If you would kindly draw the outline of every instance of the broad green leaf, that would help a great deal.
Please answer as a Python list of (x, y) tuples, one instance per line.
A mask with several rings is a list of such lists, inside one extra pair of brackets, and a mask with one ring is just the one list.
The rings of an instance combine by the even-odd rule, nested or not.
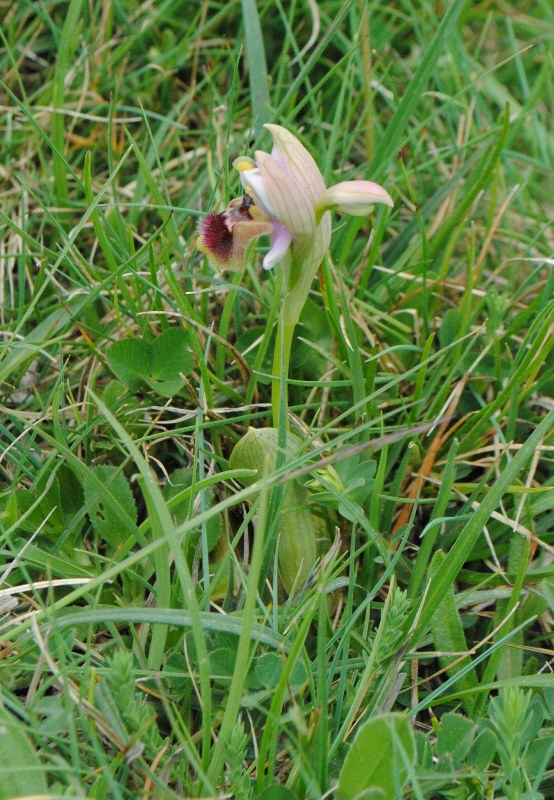
[(63, 463), (57, 470), (56, 477), (59, 483), (61, 504), (62, 511), (66, 521), (75, 515), (82, 509), (84, 497), (81, 483), (73, 469)]
[(547, 603), (550, 611), (554, 611), (554, 578), (545, 578), (539, 585), (538, 589), (544, 599)]
[(24, 517), (19, 524), (20, 529), (32, 534), (40, 529), (41, 533), (53, 536), (60, 535), (64, 528), (64, 516), (62, 510), (62, 505), (59, 482), (56, 475), (49, 484), (44, 480), (39, 481), (36, 491), (25, 489), (18, 489), (15, 493), (18, 519)]
[(468, 719), (460, 714), (454, 712), (450, 712), (443, 715), (441, 719), (441, 728), (437, 735), (437, 751), (440, 759), (445, 765), (445, 769), (451, 769), (462, 764), (470, 749), (474, 738), (475, 732), (472, 722)]
[(257, 659), (253, 670), (255, 683), (260, 687), (269, 688), (274, 688), (277, 684), (282, 673), (283, 667), (282, 659), (276, 653), (265, 653)]
[(13, 798), (40, 795), (47, 795), (48, 791), (44, 769), (39, 760), (37, 753), (24, 729), (22, 723), (4, 707), (0, 707), (0, 800), (13, 800)]
[(16, 492), (11, 492), (8, 494), (0, 497), (0, 521), (6, 528), (10, 528), (16, 525), (18, 518), (18, 508)]
[(45, 696), (36, 703), (36, 710), (41, 719), (38, 723), (41, 735), (50, 737), (63, 736), (70, 727), (72, 719), (72, 714), (71, 707), (63, 701), (62, 695), (55, 695), (53, 696)]
[(80, 483), (72, 469), (64, 464), (58, 467), (54, 477), (46, 473), (38, 480), (34, 489), (18, 489), (11, 494), (6, 509), (7, 516), (5, 520), (10, 520), (10, 524), (18, 524), (21, 530), (32, 533), (40, 529), (41, 533), (53, 536), (59, 536), (66, 528), (69, 522), (82, 508), (83, 500), (83, 493)]
[(151, 362), (151, 373), (148, 377), (149, 384), (160, 394), (165, 397), (172, 397), (183, 385), (182, 375), (189, 375), (194, 365), (194, 361), (188, 349), (189, 337), (184, 329), (175, 327), (165, 331), (154, 340), (151, 346), (152, 351)]
[(145, 340), (137, 338), (129, 338), (114, 343), (109, 349), (107, 355), (109, 366), (116, 376), (133, 392), (139, 391), (143, 385), (145, 376), (150, 371), (151, 347)]
[(442, 319), (439, 330), (439, 339), (441, 347), (445, 347), (454, 342), (460, 334), (461, 327), (463, 323), (463, 313), (457, 309), (448, 309), (445, 313)]
[[(283, 672), (283, 661), (281, 656), (276, 653), (263, 653), (256, 661), (254, 668), (251, 682), (253, 686), (269, 689), (273, 689), (277, 684)], [(297, 661), (294, 665), (289, 680), (289, 687), (293, 692), (299, 690), (305, 683), (307, 679), (306, 670), (303, 661)]]
[(496, 752), (497, 746), (497, 740), (496, 736), (492, 730), (485, 728), (477, 735), (467, 756), (466, 763), (472, 765), (477, 772), (487, 769), (493, 758)]
[(523, 758), (523, 762), (526, 770), (529, 775), (536, 775), (539, 771), (544, 769), (545, 764), (549, 763), (554, 753), (554, 734), (552, 734), (549, 730), (545, 730), (544, 735), (530, 743)]
[(543, 702), (539, 696), (536, 695), (531, 698), (527, 711), (525, 723), (522, 734), (525, 742), (530, 743), (536, 739), (542, 727), (545, 717), (545, 710)]
[[(90, 521), (96, 533), (109, 544), (117, 547), (125, 537), (126, 533), (122, 529), (120, 521), (111, 511), (97, 485), (84, 477), (84, 495)], [(137, 512), (135, 500), (126, 477), (116, 466), (99, 465), (90, 468), (91, 472), (104, 483), (106, 493), (110, 493), (119, 506), (125, 509), (135, 523), (137, 519)]]
[(150, 342), (143, 338), (129, 338), (114, 343), (107, 352), (108, 364), (116, 376), (122, 382), (134, 393), (148, 387), (164, 397), (171, 397), (180, 390), (183, 384), (182, 375), (188, 375), (193, 368), (194, 362), (188, 348), (190, 342), (188, 334), (184, 329), (175, 327), (165, 331)]
[(338, 795), (339, 800), (353, 800), (367, 796), (367, 790), (380, 790), (386, 800), (394, 800), (401, 795), (401, 791), (408, 777), (409, 765), (414, 763), (415, 755), (415, 740), (408, 720), (402, 714), (388, 713), (370, 720), (361, 727), (353, 742), (347, 755), (339, 776)]
[[(286, 486), (276, 528), (276, 536), (278, 543), (278, 563), (280, 580), (288, 594), (295, 588), (299, 588), (309, 575), (317, 559), (318, 535), (312, 514), (308, 506), (308, 497), (305, 488), (296, 481), (290, 481)], [(257, 475), (243, 480), (245, 486), (270, 473), (277, 465), (280, 450), (278, 445), (279, 431), (275, 428), (250, 429), (237, 443), (230, 456), (229, 464), (232, 469), (248, 469), (257, 470)], [(300, 450), (302, 443), (298, 437), (288, 433), (286, 443), (287, 455), (290, 459)]]

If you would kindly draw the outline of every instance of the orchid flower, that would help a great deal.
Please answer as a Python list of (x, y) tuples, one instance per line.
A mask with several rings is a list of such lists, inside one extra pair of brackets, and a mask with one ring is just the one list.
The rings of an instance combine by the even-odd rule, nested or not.
[[(280, 262), (283, 266), (286, 278), (286, 290), (282, 311), (282, 324), (284, 331), (285, 365), (287, 369), (293, 332), (309, 293), (312, 282), (329, 247), (331, 236), (331, 211), (360, 216), (367, 215), (376, 203), (393, 206), (393, 201), (387, 191), (378, 184), (364, 180), (345, 181), (326, 188), (321, 172), (312, 156), (293, 134), (279, 125), (265, 124), (274, 139), (271, 154), (257, 150), (254, 159), (239, 156), (235, 161), (245, 193), (243, 197), (232, 200), (226, 210), (219, 214), (208, 214), (199, 224), (199, 249), (207, 254), (216, 269), (240, 270), (243, 266), (246, 247), (251, 240), (262, 235), (269, 235), (271, 245), (263, 260), (263, 268), (270, 269)], [(280, 361), (280, 344), (275, 351), (274, 369)]]
[(271, 154), (257, 150), (255, 161), (248, 157), (238, 157), (234, 163), (246, 193), (243, 201), (235, 198), (222, 214), (210, 214), (202, 220), (199, 226), (201, 250), (207, 253), (214, 265), (220, 269), (240, 269), (246, 245), (250, 239), (265, 234), (270, 236), (271, 246), (263, 261), (264, 268), (269, 269), (281, 262), (302, 260), (302, 270), (312, 274), (312, 278), (329, 246), (331, 233), (330, 215), (325, 212), (333, 210), (357, 216), (366, 216), (377, 202), (393, 207), (393, 202), (387, 191), (378, 184), (363, 180), (341, 182), (326, 189), (322, 175), (314, 159), (294, 135), (280, 125), (266, 124), (275, 142)]

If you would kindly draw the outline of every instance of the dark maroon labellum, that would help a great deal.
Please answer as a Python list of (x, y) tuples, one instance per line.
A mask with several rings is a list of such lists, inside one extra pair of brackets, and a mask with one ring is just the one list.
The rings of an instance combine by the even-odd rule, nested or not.
[(233, 249), (233, 236), (227, 225), (226, 216), (225, 212), (221, 213), (210, 213), (200, 221), (198, 228), (200, 233), (203, 247), (207, 252), (212, 254), (221, 261), (225, 261), (231, 257)]

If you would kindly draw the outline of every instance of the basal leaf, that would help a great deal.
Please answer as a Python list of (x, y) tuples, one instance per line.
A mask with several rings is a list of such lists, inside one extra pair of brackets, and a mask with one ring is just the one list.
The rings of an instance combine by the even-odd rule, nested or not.
[(188, 333), (184, 329), (175, 327), (165, 331), (155, 338), (152, 344), (152, 355), (151, 372), (152, 376), (160, 380), (170, 380), (176, 377), (181, 373), (186, 375), (192, 370), (194, 363), (192, 356), (189, 350), (190, 340)]
[(497, 749), (497, 738), (492, 730), (485, 728), (477, 735), (467, 756), (466, 763), (471, 764), (477, 772), (487, 769), (495, 754)]
[(409, 722), (402, 714), (388, 713), (367, 721), (360, 729), (351, 746), (339, 775), (338, 798), (346, 800), (369, 796), (368, 791), (382, 792), (384, 800), (394, 800), (401, 795), (401, 790), (408, 777), (408, 765), (413, 764), (415, 756), (415, 741)]
[(109, 366), (116, 376), (133, 392), (139, 391), (143, 385), (145, 378), (151, 371), (152, 350), (150, 345), (145, 340), (138, 338), (128, 338), (115, 343), (109, 348), (107, 355)]
[[(90, 520), (95, 532), (110, 545), (118, 546), (126, 534), (122, 529), (120, 521), (113, 513), (96, 484), (86, 478), (84, 478), (84, 494)], [(137, 512), (135, 500), (128, 481), (124, 474), (116, 466), (98, 465), (89, 469), (103, 483), (106, 493), (110, 493), (117, 504), (124, 508), (134, 522), (137, 518)]]
[(19, 519), (29, 512), (19, 524), (22, 530), (34, 534), (39, 528), (42, 533), (55, 536), (59, 535), (64, 530), (64, 519), (59, 482), (57, 476), (47, 485), (45, 481), (41, 481), (34, 492), (28, 489), (19, 489), (15, 491), (17, 511), (17, 518)]
[(25, 731), (21, 722), (4, 707), (0, 707), (0, 773), (2, 777), (0, 784), (0, 800), (10, 800), (17, 797), (44, 796), (48, 794), (48, 789), (44, 772), (34, 747)]
[(439, 757), (445, 764), (445, 769), (450, 769), (462, 763), (471, 747), (475, 734), (474, 726), (471, 721), (462, 715), (454, 712), (450, 712), (443, 715), (441, 719), (441, 728), (437, 735), (437, 750)]
[(463, 322), (463, 314), (457, 309), (448, 309), (443, 316), (439, 330), (439, 339), (441, 347), (446, 347), (453, 342), (459, 337)]
[(107, 354), (109, 366), (119, 380), (123, 382), (132, 392), (136, 392), (148, 386), (163, 397), (171, 397), (182, 388), (183, 382), (181, 375), (188, 375), (194, 366), (193, 358), (188, 349), (190, 342), (189, 336), (184, 329), (174, 327), (163, 332), (151, 342), (141, 338), (130, 338), (119, 341), (112, 345)]

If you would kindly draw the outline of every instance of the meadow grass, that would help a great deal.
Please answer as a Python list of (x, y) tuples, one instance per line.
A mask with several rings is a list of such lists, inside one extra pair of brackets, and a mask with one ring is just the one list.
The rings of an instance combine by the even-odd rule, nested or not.
[[(543, 798), (553, 797), (554, 689), (551, 636), (554, 601), (554, 229), (554, 9), (550, 2), (365, 2), (193, 1), (9, 0), (0, 4), (0, 193), (0, 532), (1, 538), (0, 797), (183, 798)], [(394, 210), (378, 206), (369, 219), (335, 216), (331, 250), (320, 268), (292, 345), (288, 420), (281, 414), (279, 438), (297, 441), (257, 473), (228, 459), (246, 431), (271, 426), (272, 357), (282, 288), (279, 268), (262, 271), (263, 240), (251, 249), (243, 273), (216, 273), (196, 246), (198, 219), (243, 192), (231, 165), (235, 156), (271, 148), (265, 122), (282, 124), (298, 136), (316, 158), (327, 184), (358, 177), (381, 182), (395, 199)], [(285, 588), (279, 577), (280, 526), (292, 487), (318, 524), (324, 544), (311, 575)]]

